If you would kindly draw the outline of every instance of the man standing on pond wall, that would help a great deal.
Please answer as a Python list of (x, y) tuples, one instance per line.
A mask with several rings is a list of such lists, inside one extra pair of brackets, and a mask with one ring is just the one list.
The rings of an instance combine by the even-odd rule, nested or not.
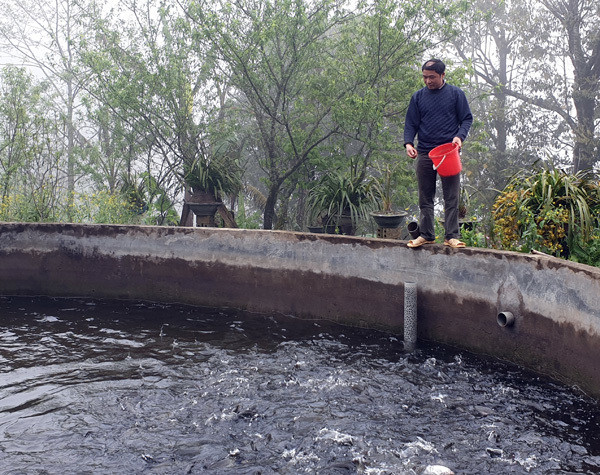
[[(407, 110), (404, 133), (404, 145), (408, 156), (413, 159), (417, 158), (416, 171), (418, 186), (420, 217), (420, 236), (408, 242), (408, 247), (414, 248), (435, 242), (434, 215), (434, 200), (436, 188), (437, 171), (433, 169), (433, 163), (428, 155), (431, 150), (440, 145), (452, 142), (461, 147), (469, 132), (473, 119), (465, 94), (461, 89), (445, 82), (445, 65), (441, 60), (431, 59), (422, 65), (422, 74), (425, 86), (413, 94)], [(441, 176), (445, 214), (445, 245), (452, 247), (466, 247), (460, 240), (458, 209), (460, 190), (460, 173), (453, 176)], [(416, 136), (419, 140), (415, 149), (414, 143)]]

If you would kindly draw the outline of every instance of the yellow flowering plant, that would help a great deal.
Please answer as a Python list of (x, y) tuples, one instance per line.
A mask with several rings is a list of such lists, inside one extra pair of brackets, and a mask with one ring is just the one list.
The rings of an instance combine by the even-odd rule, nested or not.
[(494, 242), (498, 248), (528, 252), (534, 249), (557, 256), (568, 258), (575, 242), (588, 239), (592, 232), (598, 224), (594, 216), (600, 209), (600, 201), (594, 198), (599, 186), (591, 174), (582, 172), (573, 174), (551, 167), (545, 167), (530, 174), (522, 172), (512, 177), (507, 185), (497, 198), (492, 208)]

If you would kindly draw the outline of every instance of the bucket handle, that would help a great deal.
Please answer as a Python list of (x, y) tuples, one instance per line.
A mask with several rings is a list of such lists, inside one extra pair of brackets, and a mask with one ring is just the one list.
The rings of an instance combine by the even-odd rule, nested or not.
[(437, 171), (437, 169), (441, 166), (445, 159), (447, 155), (448, 154), (444, 155), (441, 161), (436, 165), (434, 163), (433, 168), (433, 170)]

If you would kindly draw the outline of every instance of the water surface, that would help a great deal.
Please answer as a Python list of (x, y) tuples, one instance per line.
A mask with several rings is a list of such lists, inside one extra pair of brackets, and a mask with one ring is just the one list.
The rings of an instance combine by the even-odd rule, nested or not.
[(219, 474), (320, 473), (419, 474), (435, 464), (448, 467), (458, 474), (507, 473), (600, 473), (600, 420), (598, 403), (575, 390), (513, 366), (442, 346), (421, 344), (416, 352), (406, 355), (397, 336), (325, 322), (306, 321), (284, 316), (255, 315), (241, 311), (134, 302), (0, 297), (0, 465), (2, 473), (196, 473)]

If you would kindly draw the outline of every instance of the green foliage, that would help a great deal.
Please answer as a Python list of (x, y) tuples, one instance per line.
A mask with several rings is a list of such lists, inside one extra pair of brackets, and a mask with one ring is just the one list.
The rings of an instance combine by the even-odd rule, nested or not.
[(30, 195), (15, 194), (8, 197), (0, 204), (0, 220), (5, 221), (30, 222), (66, 222), (68, 216), (72, 217), (72, 222), (82, 223), (135, 224), (140, 222), (138, 210), (133, 207), (122, 195), (104, 191), (90, 194), (76, 193), (70, 201), (63, 197), (61, 203), (69, 202), (70, 209), (62, 208), (56, 205), (48, 206), (49, 195), (42, 193)]
[(76, 193), (73, 198), (71, 214), (74, 218), (74, 222), (102, 224), (138, 224), (140, 220), (139, 208), (131, 203), (119, 193), (112, 193), (105, 191), (102, 191), (90, 194)]
[(577, 247), (579, 242), (587, 242), (597, 224), (597, 216), (600, 211), (600, 201), (598, 201), (598, 183), (590, 173), (581, 172), (574, 174), (569, 174), (559, 169), (546, 166), (541, 169), (533, 172), (524, 171), (513, 177), (496, 201), (493, 208), (495, 244), (501, 248), (528, 252), (533, 249), (557, 256), (569, 257), (572, 249)]
[(360, 219), (367, 219), (369, 213), (372, 209), (376, 200), (373, 180), (368, 180), (358, 176), (353, 176), (345, 172), (337, 170), (325, 174), (309, 192), (308, 200), (311, 216), (325, 218), (326, 223), (338, 224), (341, 216), (350, 216), (353, 221)]
[(572, 244), (571, 251), (571, 260), (581, 263), (598, 267), (600, 267), (600, 227), (596, 227), (589, 236), (589, 238), (584, 240), (581, 236), (576, 236), (576, 238)]
[(246, 200), (243, 192), (238, 195), (237, 205), (237, 209), (236, 222), (239, 227), (245, 229), (259, 229), (261, 224), (261, 219), (262, 217), (260, 211), (255, 210), (248, 213), (246, 206)]
[(183, 169), (183, 181), (195, 191), (203, 191), (209, 193), (214, 197), (215, 201), (220, 201), (224, 195), (235, 195), (239, 193), (242, 188), (241, 175), (241, 171), (235, 160), (228, 155), (224, 154), (211, 157), (201, 156), (194, 160), (189, 166), (185, 162)]
[(132, 213), (135, 221), (141, 220), (143, 224), (164, 225), (177, 225), (179, 222), (179, 217), (174, 205), (173, 201), (169, 198), (168, 193), (157, 181), (153, 176), (148, 173), (142, 173), (140, 177), (125, 175), (121, 178), (121, 184), (120, 194)]
[(29, 222), (51, 222), (57, 220), (57, 209), (51, 205), (52, 197), (48, 192), (42, 189), (27, 195), (16, 194), (5, 197), (0, 207), (0, 220), (8, 221)]
[(146, 195), (146, 182), (142, 179), (136, 182), (136, 178), (129, 175), (124, 175), (122, 178), (122, 183), (120, 193), (128, 204), (132, 211), (141, 214), (149, 209)]
[[(204, 61), (204, 52), (196, 48), (184, 13), (174, 4), (162, 1), (159, 6), (147, 0), (148, 15), (139, 19), (143, 24), (131, 23), (124, 19), (105, 21), (95, 18), (91, 26), (94, 34), (82, 41), (81, 60), (91, 72), (91, 77), (85, 84), (92, 98), (91, 107), (102, 130), (108, 127), (110, 139), (99, 144), (106, 157), (102, 162), (114, 175), (115, 168), (126, 167), (126, 175), (131, 174), (133, 160), (141, 160), (138, 155), (142, 151), (146, 156), (142, 169), (153, 172), (165, 195), (172, 197), (184, 188), (186, 180), (195, 181), (196, 187), (202, 184), (215, 193), (230, 186), (231, 175), (226, 166), (215, 163), (222, 156), (212, 152), (218, 139), (212, 136), (211, 122), (215, 113), (215, 93), (206, 83), (212, 80), (207, 69), (212, 65), (211, 61)], [(126, 159), (110, 154), (115, 150), (127, 151)], [(175, 185), (173, 177), (179, 180)], [(130, 8), (138, 8), (131, 3)]]
[(471, 228), (463, 226), (462, 225), (460, 230), (461, 236), (461, 240), (469, 247), (476, 247), (483, 248), (487, 247), (487, 240), (485, 234), (481, 231), (475, 226)]
[(388, 163), (379, 178), (374, 181), (375, 185), (376, 195), (381, 205), (380, 212), (388, 214), (392, 213), (392, 208), (394, 185), (392, 180), (393, 176), (393, 172)]
[(1, 70), (0, 78), (0, 191), (3, 198), (9, 195), (12, 190), (17, 190), (23, 180), (23, 176), (28, 173), (36, 154), (43, 146), (40, 142), (45, 131), (45, 124), (42, 108), (41, 99), (42, 87), (34, 83), (33, 78), (25, 69), (10, 66)]
[(434, 224), (434, 229), (435, 235), (437, 238), (436, 240), (439, 242), (443, 242), (443, 237), (445, 234), (445, 230), (444, 225), (439, 219), (435, 219)]
[(243, 229), (260, 229), (261, 225), (262, 217), (260, 211), (253, 211), (251, 214), (245, 213), (242, 215), (236, 215), (236, 222), (239, 227)]
[(390, 156), (383, 156), (376, 162), (373, 177), (374, 194), (379, 204), (379, 212), (384, 213), (391, 213), (395, 211), (406, 211), (411, 203), (415, 203), (417, 199), (416, 195), (414, 169), (411, 162), (404, 158), (394, 154)]

